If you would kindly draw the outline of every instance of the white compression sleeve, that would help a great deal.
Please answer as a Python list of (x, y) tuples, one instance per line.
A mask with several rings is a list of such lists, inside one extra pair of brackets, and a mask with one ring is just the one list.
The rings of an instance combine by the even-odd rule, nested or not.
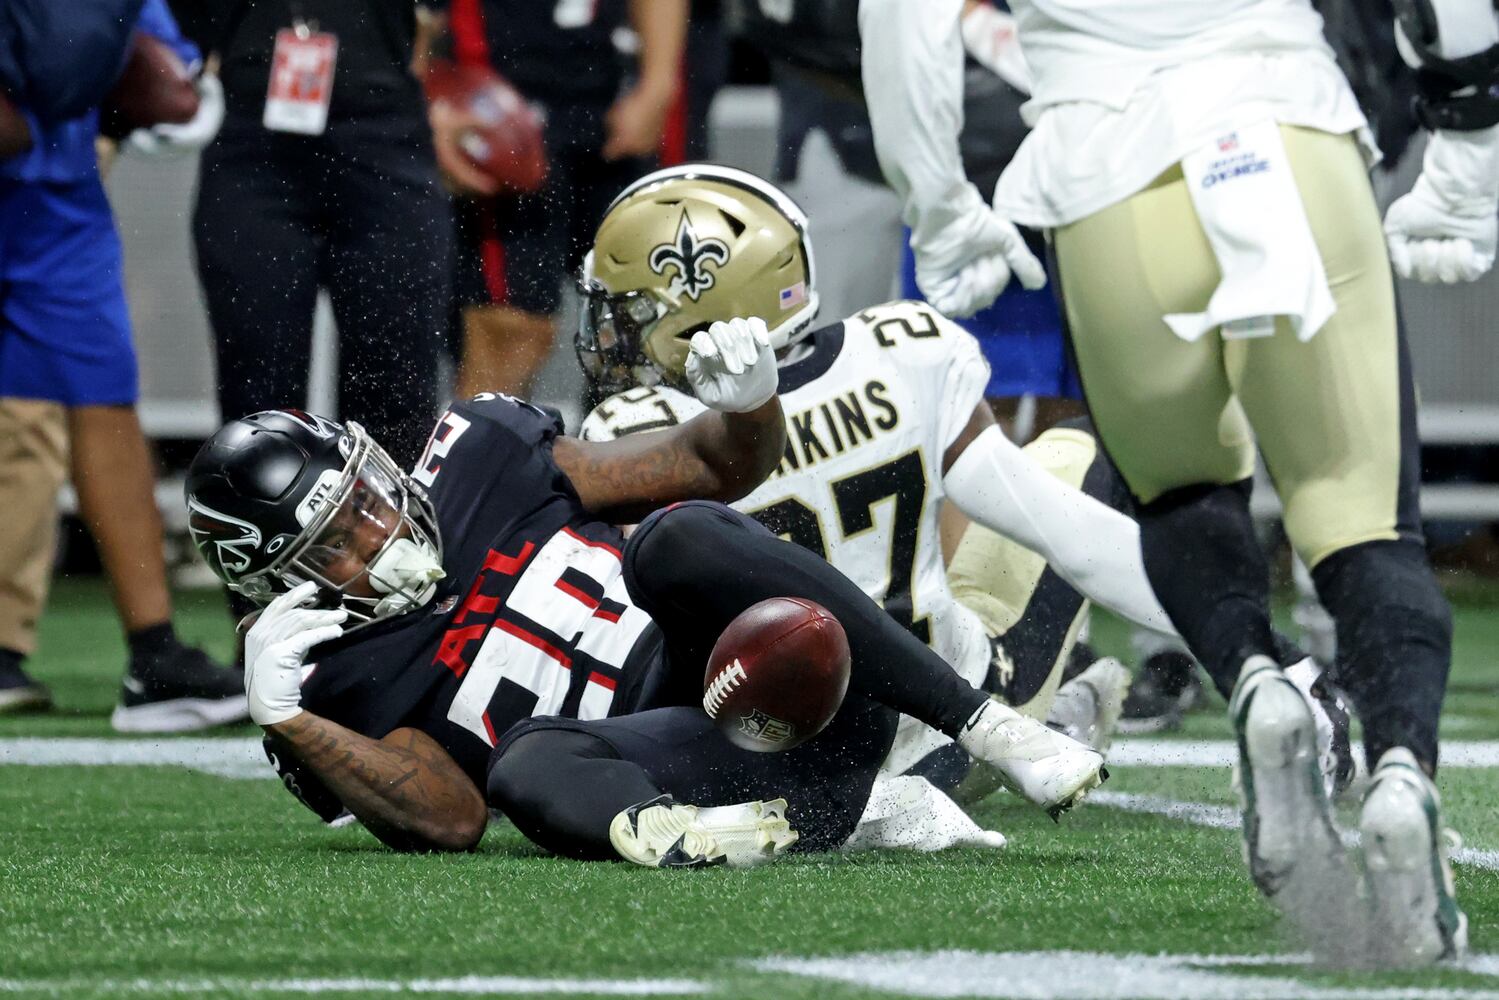
[(1130, 518), (1056, 478), (1030, 458), (997, 427), (990, 427), (971, 442), (943, 477), (946, 494), (970, 519), (1039, 553), (1057, 573), (1087, 598), (1145, 627), (1173, 635), (1177, 633), (1148, 583), (1141, 553), (1138, 525)]
[(963, 125), (963, 66), (965, 54), (961, 31), (962, 0), (859, 0), (862, 79), (879, 162), (886, 179), (902, 200), (904, 221), (912, 228), (915, 246), (943, 232), (958, 218), (987, 208), (977, 189), (965, 178), (957, 141)]

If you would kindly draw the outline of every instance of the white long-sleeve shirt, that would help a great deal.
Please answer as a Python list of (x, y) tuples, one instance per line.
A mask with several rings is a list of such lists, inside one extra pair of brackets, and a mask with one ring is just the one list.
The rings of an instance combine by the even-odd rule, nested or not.
[[(1000, 180), (993, 203), (1001, 215), (1035, 227), (1052, 227), (1069, 223), (1132, 195), (1193, 150), (1234, 128), (1266, 119), (1338, 133), (1367, 133), (1364, 118), (1321, 32), (1321, 18), (1304, 0), (1013, 0), (1020, 42), (1034, 77), (1033, 97), (1022, 110), (1033, 130)], [(962, 124), (960, 0), (861, 0), (860, 9), (864, 84), (882, 169), (906, 204), (906, 220), (920, 240), (982, 201), (963, 176), (956, 138)]]

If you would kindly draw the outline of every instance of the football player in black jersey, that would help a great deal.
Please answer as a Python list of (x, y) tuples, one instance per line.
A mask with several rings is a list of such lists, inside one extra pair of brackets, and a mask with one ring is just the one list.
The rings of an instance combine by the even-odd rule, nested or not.
[[(256, 414), (225, 425), (194, 459), (187, 482), (191, 530), (210, 565), (237, 591), (266, 606), (245, 637), (247, 700), (288, 786), (327, 819), (347, 809), (384, 842), (401, 849), (467, 849), (479, 842), (491, 807), (504, 811), (532, 840), (567, 857), (625, 859), (646, 865), (752, 864), (798, 843), (802, 849), (836, 848), (853, 832), (901, 711), (948, 733), (1026, 798), (1056, 813), (1072, 805), (1103, 778), (1099, 754), (986, 697), (824, 561), (717, 502), (744, 496), (774, 468), (785, 444), (775, 362), (762, 320), (733, 320), (694, 333), (686, 372), (708, 412), (662, 433), (596, 444), (563, 436), (557, 415), (507, 396), (484, 393), (445, 412), (413, 472), (404, 474), (362, 429), (291, 410)], [(750, 753), (728, 743), (700, 708), (706, 656), (725, 625), (759, 600), (782, 595), (810, 598), (829, 609), (847, 629), (853, 671), (845, 703), (823, 734), (787, 753)], [(641, 521), (627, 541), (615, 524)]]

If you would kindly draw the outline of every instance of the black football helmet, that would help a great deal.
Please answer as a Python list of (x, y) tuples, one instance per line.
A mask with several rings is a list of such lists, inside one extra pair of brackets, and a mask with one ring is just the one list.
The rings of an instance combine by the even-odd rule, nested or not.
[[(442, 575), (442, 549), (433, 507), (424, 489), (412, 480), (356, 422), (344, 424), (297, 410), (271, 410), (231, 421), (214, 434), (196, 455), (186, 477), (190, 535), (210, 567), (231, 588), (261, 605), (305, 581), (318, 582), (327, 603), (343, 607), (354, 621), (365, 624), (418, 608), (431, 598)], [(357, 535), (378, 545), (350, 562), (351, 538)], [(348, 576), (337, 572), (342, 564), (358, 567)]]

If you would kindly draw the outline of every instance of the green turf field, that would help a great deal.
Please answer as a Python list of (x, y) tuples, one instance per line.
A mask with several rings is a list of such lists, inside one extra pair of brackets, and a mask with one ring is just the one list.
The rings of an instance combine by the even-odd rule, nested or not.
[[(571, 995), (1143, 997), (1499, 998), (1499, 768), (1492, 766), (1499, 734), (1499, 610), (1499, 595), (1483, 587), (1458, 589), (1458, 655), (1446, 724), (1448, 740), (1480, 766), (1448, 767), (1441, 780), (1451, 822), (1467, 840), (1457, 888), (1470, 918), (1473, 956), (1463, 967), (1413, 974), (1334, 973), (1309, 967), (1251, 888), (1238, 859), (1226, 768), (1170, 765), (1161, 743), (1127, 743), (1107, 792), (1056, 826), (1039, 813), (999, 799), (979, 816), (1012, 839), (1005, 851), (803, 857), (757, 871), (653, 872), (622, 865), (582, 865), (544, 857), (502, 822), (494, 825), (476, 855), (408, 858), (387, 852), (358, 828), (328, 831), (255, 766), (248, 726), (194, 740), (102, 740), (124, 656), (102, 587), (73, 582), (58, 588), (35, 671), (54, 686), (62, 708), (51, 716), (0, 719), (0, 995), (364, 996), (406, 991), (432, 995)], [(186, 597), (180, 629), (223, 653), (230, 637), (217, 598)], [(19, 759), (99, 760), (113, 747), (118, 760), (176, 759), (179, 765), (17, 765)], [(1228, 730), (1216, 712), (1192, 718), (1182, 738), (1221, 742)], [(1223, 744), (1195, 742), (1171, 746), (1203, 753)]]

